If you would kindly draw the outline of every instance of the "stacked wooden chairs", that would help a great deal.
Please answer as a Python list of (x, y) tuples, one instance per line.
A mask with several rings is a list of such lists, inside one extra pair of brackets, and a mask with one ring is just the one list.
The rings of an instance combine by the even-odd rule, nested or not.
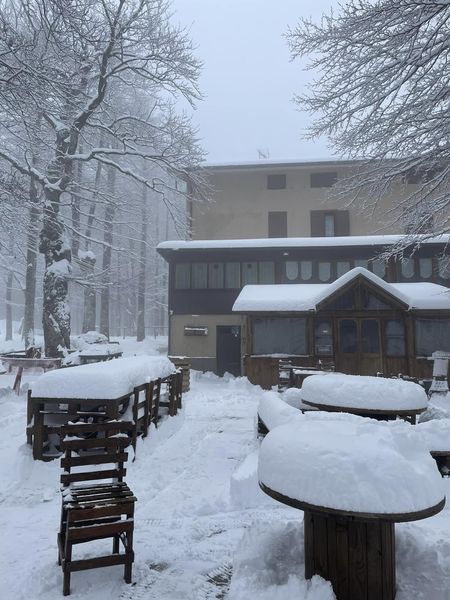
[(182, 369), (178, 369), (176, 373), (168, 377), (161, 380), (162, 382), (166, 384), (166, 396), (167, 400), (160, 401), (160, 406), (169, 408), (168, 409), (169, 416), (176, 416), (178, 409), (182, 408), (183, 377)]
[[(71, 572), (116, 565), (124, 565), (124, 578), (127, 583), (131, 583), (134, 557), (133, 547), (134, 513), (135, 497), (124, 480), (126, 473), (125, 465), (128, 455), (126, 448), (132, 442), (134, 426), (132, 422), (118, 421), (111, 421), (100, 423), (71, 423), (61, 427), (61, 450), (65, 453), (60, 462), (63, 472), (61, 476), (62, 494), (61, 522), (58, 537), (58, 561), (63, 571), (63, 595), (70, 594)], [(73, 546), (97, 540), (102, 540), (112, 538), (112, 552), (89, 558), (73, 559)]]

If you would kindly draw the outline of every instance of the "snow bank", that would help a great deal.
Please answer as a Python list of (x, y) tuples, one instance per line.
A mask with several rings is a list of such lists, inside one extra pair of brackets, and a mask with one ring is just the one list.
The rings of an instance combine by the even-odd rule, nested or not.
[(167, 376), (175, 371), (174, 365), (166, 357), (158, 356), (153, 357), (147, 356), (120, 358), (109, 361), (55, 370), (45, 373), (32, 384), (32, 392), (34, 397), (51, 398), (72, 398), (109, 399), (121, 397), (130, 393), (136, 386), (158, 378)]
[(230, 496), (233, 506), (239, 509), (247, 509), (263, 505), (274, 504), (275, 501), (262, 492), (258, 482), (258, 459), (259, 449), (256, 449), (247, 456), (237, 467), (231, 476), (230, 485)]
[(266, 391), (262, 396), (258, 406), (258, 415), (269, 431), (280, 425), (292, 422), (293, 419), (298, 419), (302, 417), (302, 413), (298, 409), (293, 407), (282, 400), (276, 392)]
[(305, 379), (302, 388), (302, 397), (304, 401), (335, 407), (362, 408), (377, 410), (418, 410), (426, 408), (428, 400), (424, 389), (418, 384), (398, 379), (391, 379), (376, 377), (336, 374), (330, 374), (326, 377), (316, 377), (312, 376)]
[(226, 597), (230, 600), (247, 600), (254, 597), (260, 600), (336, 600), (330, 583), (315, 575), (309, 582), (304, 579), (303, 523), (295, 521), (286, 523), (256, 523), (251, 526), (244, 535), (234, 555), (233, 572), (229, 593)]
[(261, 446), (258, 472), (259, 480), (268, 487), (288, 497), (315, 505), (354, 512), (379, 513), (406, 513), (424, 510), (439, 503), (444, 497), (443, 483), (434, 460), (414, 433), (414, 428), (409, 426), (391, 426), (361, 419), (357, 421), (316, 419), (299, 419), (293, 424), (276, 427), (264, 439)]

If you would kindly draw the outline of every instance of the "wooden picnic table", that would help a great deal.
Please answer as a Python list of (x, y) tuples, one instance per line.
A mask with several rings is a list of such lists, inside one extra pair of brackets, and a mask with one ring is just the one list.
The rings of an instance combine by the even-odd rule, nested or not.
[(9, 355), (0, 355), (0, 361), (7, 367), (9, 372), (11, 372), (12, 368), (18, 368), (13, 386), (13, 390), (18, 394), (20, 393), (20, 389), (21, 381), (24, 370), (27, 370), (39, 368), (45, 372), (49, 370), (56, 369), (61, 366), (61, 358), (28, 358), (20, 356)]
[(262, 442), (259, 463), (259, 484), (262, 490), (274, 499), (288, 506), (304, 511), (305, 579), (311, 579), (316, 573), (331, 582), (337, 600), (394, 600), (396, 591), (395, 562), (395, 523), (424, 519), (439, 513), (445, 505), (445, 493), (440, 476), (430, 455), (415, 446), (414, 441), (408, 438), (409, 428), (389, 428), (377, 423), (327, 420), (322, 422), (294, 423), (274, 428)]
[(89, 353), (89, 349), (87, 349), (79, 353), (80, 365), (89, 364), (95, 362), (103, 362), (122, 357), (122, 351), (112, 352), (108, 352), (103, 354), (98, 352), (93, 353)]
[(399, 417), (409, 421), (412, 424), (416, 424), (417, 416), (424, 412), (425, 409), (372, 409), (362, 405), (359, 407), (335, 406), (328, 404), (323, 404), (316, 402), (308, 401), (303, 399), (302, 402), (312, 408), (327, 412), (341, 412), (353, 414), (359, 416), (377, 419), (380, 420), (393, 420)]

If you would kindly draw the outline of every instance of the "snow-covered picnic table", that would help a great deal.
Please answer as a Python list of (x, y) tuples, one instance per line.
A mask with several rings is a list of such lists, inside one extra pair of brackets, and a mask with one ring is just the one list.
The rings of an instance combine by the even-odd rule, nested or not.
[(308, 377), (304, 382), (302, 388), (302, 399), (304, 403), (320, 410), (329, 411), (347, 412), (363, 416), (382, 418), (394, 418), (398, 416), (408, 418), (415, 424), (417, 415), (421, 414), (427, 407), (428, 400), (424, 389), (419, 385), (413, 382), (390, 378), (334, 374), (330, 373), (327, 377)]
[(46, 415), (59, 420), (58, 425), (78, 417), (102, 417), (116, 420), (125, 409), (135, 389), (153, 381), (159, 380), (173, 374), (175, 370), (174, 364), (165, 357), (159, 356), (139, 356), (61, 369), (46, 373), (33, 382), (28, 398), (27, 419), (27, 435), (28, 443), (33, 443), (33, 458), (42, 458), (43, 445), (46, 432)]
[(316, 573), (331, 581), (337, 598), (357, 598), (363, 600), (369, 598), (380, 598), (392, 600), (395, 596), (395, 522), (423, 519), (438, 513), (446, 503), (442, 479), (428, 450), (419, 440), (414, 428), (406, 424), (389, 424), (366, 419), (322, 419), (313, 417), (297, 419), (293, 423), (274, 428), (262, 442), (259, 459), (258, 476), (262, 490), (278, 501), (304, 511), (305, 561), (305, 577), (309, 579)]

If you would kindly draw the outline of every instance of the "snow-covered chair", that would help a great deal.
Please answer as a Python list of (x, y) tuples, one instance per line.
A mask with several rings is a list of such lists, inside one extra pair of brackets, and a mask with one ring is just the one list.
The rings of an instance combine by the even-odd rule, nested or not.
[[(100, 424), (72, 423), (61, 428), (61, 448), (65, 454), (61, 461), (63, 472), (61, 476), (62, 496), (61, 522), (58, 537), (58, 561), (63, 571), (63, 595), (70, 595), (70, 580), (72, 571), (77, 571), (116, 565), (124, 565), (124, 580), (131, 584), (133, 556), (134, 506), (136, 499), (124, 480), (126, 473), (124, 466), (129, 456), (125, 450), (132, 440), (133, 422), (113, 421)], [(112, 538), (112, 553), (83, 559), (72, 560), (72, 545)], [(91, 470), (93, 466), (102, 465), (104, 469)], [(76, 467), (84, 467), (81, 472), (72, 472)], [(125, 551), (120, 554), (120, 541)]]

